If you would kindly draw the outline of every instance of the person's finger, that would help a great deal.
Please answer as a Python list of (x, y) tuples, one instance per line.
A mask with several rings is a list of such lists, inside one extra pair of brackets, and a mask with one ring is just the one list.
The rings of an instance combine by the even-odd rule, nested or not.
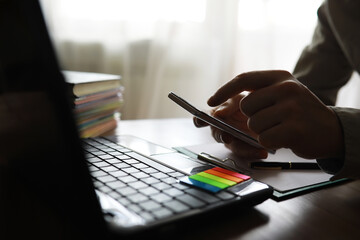
[(289, 79), (295, 79), (289, 72), (280, 70), (271, 70), (269, 71), (256, 71), (244, 73), (237, 76), (235, 78), (228, 82), (216, 91), (214, 95), (209, 98), (208, 102), (207, 102), (209, 106), (216, 106), (226, 101), (230, 98), (244, 91), (251, 91), (259, 89), (273, 84), (277, 82)]
[(258, 90), (253, 92), (249, 94), (245, 97), (239, 102), (239, 107), (242, 113), (247, 116), (250, 117), (257, 112), (263, 109), (275, 104), (276, 102), (277, 97), (274, 93), (274, 87), (270, 86)]
[(289, 133), (288, 129), (294, 128), (297, 126), (290, 126), (286, 123), (282, 123), (272, 127), (263, 132), (258, 136), (258, 140), (261, 145), (269, 149), (289, 148), (289, 147), (294, 145), (298, 139), (297, 140), (298, 137), (293, 134)]
[(233, 141), (234, 137), (230, 134), (225, 132), (221, 132), (220, 139), (222, 143), (227, 144), (231, 143)]
[(227, 101), (212, 110), (212, 115), (215, 117), (225, 119), (231, 116), (235, 113), (239, 111), (239, 103), (244, 96), (245, 95), (239, 94), (228, 100)]
[(257, 134), (261, 134), (262, 132), (275, 126), (279, 124), (286, 118), (287, 118), (288, 112), (284, 111), (284, 110), (288, 109), (281, 106), (284, 104), (277, 104), (261, 110), (250, 117), (247, 122), (247, 125), (249, 129)]
[(235, 108), (235, 106), (228, 104), (224, 105), (221, 105), (221, 106), (217, 108), (212, 111), (212, 116), (216, 118), (222, 119), (226, 119), (232, 116), (234, 113), (235, 112), (239, 110), (237, 105)]
[(303, 90), (303, 86), (298, 81), (290, 80), (285, 80), (267, 87), (265, 87), (256, 91), (252, 92), (245, 97), (240, 101), (240, 108), (242, 112), (246, 115), (250, 117), (251, 116), (262, 109), (269, 107), (279, 102), (282, 102), (285, 98), (289, 98), (289, 96), (292, 98), (300, 94)]
[(213, 127), (211, 127), (211, 132), (213, 137), (217, 142), (222, 143), (230, 143), (234, 138), (233, 136), (217, 128)]
[(214, 127), (211, 127), (211, 132), (212, 136), (215, 140), (216, 141), (219, 143), (223, 143), (222, 142), (221, 136), (222, 132), (221, 130)]
[(194, 117), (193, 118), (193, 122), (195, 126), (199, 128), (209, 126), (209, 124), (205, 122), (198, 118)]

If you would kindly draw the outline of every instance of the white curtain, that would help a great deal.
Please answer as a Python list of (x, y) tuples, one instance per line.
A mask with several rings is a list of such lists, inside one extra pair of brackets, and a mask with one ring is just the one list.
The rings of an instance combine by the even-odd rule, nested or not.
[[(63, 68), (67, 70), (85, 71), (109, 73), (122, 75), (125, 88), (125, 102), (122, 112), (122, 119), (180, 117), (189, 116), (186, 112), (173, 104), (167, 97), (168, 91), (174, 91), (202, 109), (206, 109), (206, 100), (219, 86), (241, 72), (257, 69), (285, 69), (291, 71), (302, 49), (310, 40), (316, 21), (316, 11), (322, 0), (157, 0), (41, 0), (51, 34)], [(349, 99), (343, 104), (351, 104), (354, 99)]]

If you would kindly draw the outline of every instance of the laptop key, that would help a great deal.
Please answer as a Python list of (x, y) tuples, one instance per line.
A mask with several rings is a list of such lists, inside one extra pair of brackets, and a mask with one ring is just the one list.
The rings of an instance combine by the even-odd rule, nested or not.
[(115, 157), (117, 158), (124, 161), (127, 160), (131, 159), (132, 158), (124, 154), (123, 155), (119, 155)]
[(113, 190), (107, 186), (102, 186), (98, 188), (100, 189), (99, 190), (102, 192), (107, 193), (109, 193)]
[(108, 193), (110, 197), (115, 198), (113, 199), (117, 199), (121, 197), (122, 196), (118, 193), (114, 191), (109, 193)]
[(222, 191), (218, 193), (214, 196), (216, 196), (224, 200), (228, 200), (232, 199), (236, 197), (234, 194), (229, 193), (225, 191)]
[(150, 175), (147, 174), (143, 172), (135, 172), (137, 173), (133, 173), (132, 176), (136, 178), (141, 179), (149, 177)]
[(141, 212), (137, 214), (140, 215), (143, 219), (144, 217), (145, 221), (150, 222), (154, 220), (156, 218), (149, 213), (144, 211)]
[(91, 172), (91, 175), (94, 177), (98, 177), (107, 175), (107, 173), (103, 171), (99, 171), (101, 170), (97, 171)]
[(183, 173), (177, 172), (172, 172), (174, 173), (169, 173), (169, 175), (175, 178), (181, 178), (185, 176)]
[(154, 194), (159, 193), (159, 190), (156, 189), (152, 187), (149, 187), (145, 188), (138, 190), (139, 192), (144, 194), (145, 195), (149, 196)]
[(110, 164), (104, 161), (100, 161), (102, 162), (97, 162), (91, 163), (94, 165), (100, 168), (110, 166)]
[(159, 179), (165, 179), (163, 178), (169, 177), (167, 175), (161, 172), (153, 174), (152, 173), (152, 177)]
[(157, 209), (153, 211), (152, 212), (152, 213), (155, 217), (159, 219), (168, 217), (172, 215), (173, 215), (172, 211), (169, 210), (165, 208), (159, 208), (161, 209)]
[(131, 163), (132, 165), (132, 167), (134, 167), (138, 169), (148, 168), (148, 166), (142, 163)]
[(109, 182), (115, 181), (117, 179), (109, 175), (106, 176), (98, 177), (97, 179), (102, 182), (104, 183)]
[(173, 201), (165, 202), (164, 205), (165, 206), (173, 211), (178, 213), (183, 212), (191, 209), (189, 208), (191, 207), (189, 207), (181, 202), (177, 200), (171, 200)]
[(95, 172), (100, 170), (98, 167), (89, 165), (89, 171), (91, 172)]
[(149, 178), (145, 178), (140, 181), (144, 181), (142, 182), (149, 184), (154, 184), (160, 182), (160, 180), (152, 177), (147, 177)]
[(171, 200), (172, 198), (169, 196), (163, 193), (158, 193), (160, 194), (156, 194), (149, 197), (159, 203), (163, 203)]
[(177, 181), (176, 183), (172, 184), (172, 186), (180, 190), (192, 189), (191, 188), (191, 187), (187, 185), (178, 183)]
[(106, 163), (107, 162), (111, 164), (117, 164), (122, 163), (122, 161), (116, 158), (111, 158), (113, 159), (106, 159)]
[(128, 158), (129, 159), (124, 159), (123, 161), (129, 164), (134, 165), (132, 164), (137, 164), (140, 162), (127, 156)]
[(165, 166), (162, 165), (152, 160), (137, 153), (133, 152), (129, 153), (127, 153), (127, 155), (139, 160), (148, 165), (159, 170), (159, 171), (167, 173), (174, 172), (174, 170)]
[(150, 174), (156, 173), (159, 171), (154, 168), (149, 167), (147, 168), (142, 169), (143, 172)]
[(108, 154), (109, 154), (116, 157), (122, 155), (123, 155), (123, 153), (116, 151), (109, 151)]
[(125, 163), (121, 163), (123, 162), (115, 164), (114, 165), (114, 166), (120, 169), (128, 168), (131, 166), (129, 164)]
[(125, 188), (116, 189), (116, 192), (120, 193), (123, 196), (128, 196), (136, 193), (138, 192), (134, 189), (130, 187), (123, 187)]
[(131, 167), (122, 169), (123, 171), (130, 174), (131, 173), (139, 172), (139, 170), (135, 168)]
[(177, 179), (172, 177), (170, 177), (162, 179), (162, 181), (168, 184), (173, 184), (177, 182)]
[(138, 213), (142, 211), (144, 211), (138, 206), (140, 205), (134, 204), (130, 204), (132, 205), (128, 205), (127, 208), (136, 213)]
[(127, 185), (120, 181), (113, 181), (115, 182), (110, 182), (105, 185), (109, 186), (111, 188), (116, 190), (117, 189), (122, 188), (126, 186)]
[(196, 198), (186, 194), (178, 196), (175, 198), (183, 202), (184, 203), (185, 203), (193, 208), (198, 208), (202, 207), (206, 205), (205, 202), (202, 201)]
[(105, 167), (101, 168), (103, 171), (108, 172), (118, 171), (118, 169), (113, 166), (107, 166), (109, 167)]
[(121, 197), (116, 200), (118, 201), (124, 206), (126, 206), (130, 204), (130, 202), (127, 198), (123, 197), (121, 199)]
[(128, 176), (128, 174), (120, 170), (115, 171), (109, 173), (109, 174), (115, 177), (121, 177)]
[(108, 152), (113, 150), (113, 149), (108, 147), (108, 146), (101, 145), (96, 147), (100, 148), (99, 149), (105, 152)]
[(183, 194), (183, 192), (175, 188), (169, 188), (171, 189), (167, 189), (163, 191), (165, 193), (173, 197)]
[(145, 183), (140, 181), (136, 181), (138, 182), (131, 183), (131, 187), (137, 189), (141, 189), (149, 186)]
[(99, 159), (100, 158), (104, 160), (109, 159), (113, 159), (114, 157), (108, 154), (104, 154), (106, 155), (99, 155)]
[(102, 186), (103, 186), (105, 185), (101, 182), (95, 180), (93, 183), (95, 188), (98, 189)]
[(220, 201), (220, 198), (217, 198), (216, 196), (205, 192), (197, 189), (195, 188), (190, 188), (183, 191), (194, 196), (210, 204), (213, 203)]
[(161, 208), (161, 205), (158, 203), (154, 201), (150, 200), (143, 202), (139, 204), (142, 208), (148, 211), (151, 211), (156, 209)]
[(119, 180), (120, 180), (125, 183), (130, 183), (138, 181), (137, 179), (129, 175), (129, 176), (120, 177)]
[(135, 203), (139, 203), (145, 201), (149, 199), (148, 197), (140, 193), (138, 193), (134, 194), (126, 197), (132, 202)]
[(96, 156), (106, 155), (106, 153), (102, 151), (100, 151), (96, 149), (97, 150), (88, 151), (91, 153)]
[(171, 188), (171, 185), (168, 184), (163, 182), (160, 182), (153, 185), (153, 187), (157, 189), (162, 191), (163, 190)]
[(88, 162), (92, 163), (99, 162), (103, 161), (103, 160), (97, 157), (96, 157), (90, 156), (92, 157), (88, 157), (86, 158)]

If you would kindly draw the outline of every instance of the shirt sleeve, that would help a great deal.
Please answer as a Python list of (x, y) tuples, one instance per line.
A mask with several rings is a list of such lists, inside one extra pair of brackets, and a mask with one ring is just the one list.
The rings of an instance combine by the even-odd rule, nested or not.
[(343, 50), (335, 33), (336, 29), (331, 25), (331, 21), (335, 21), (336, 19), (330, 19), (327, 2), (326, 0), (318, 11), (318, 22), (313, 35), (312, 41), (303, 51), (294, 69), (293, 74), (297, 79), (305, 85), (323, 101), (327, 105), (335, 105), (338, 91), (343, 86), (348, 82), (353, 72), (353, 68), (345, 55)]
[[(321, 99), (327, 106), (335, 106), (337, 96), (339, 89), (347, 83), (353, 72), (354, 68), (342, 49), (343, 45), (339, 37), (333, 24), (338, 19), (334, 19), (334, 15), (330, 16), (329, 5), (326, 0), (318, 10), (318, 23), (311, 42), (303, 51), (296, 65), (293, 73), (296, 78), (305, 85)], [(343, 131), (345, 152), (344, 153), (343, 159), (325, 159), (317, 160), (320, 167), (326, 172), (334, 174), (331, 180), (343, 178), (359, 178), (360, 174), (360, 149), (358, 145), (360, 144), (360, 110), (356, 109), (335, 107), (331, 107), (337, 115)], [(332, 13), (337, 9), (331, 9)]]
[(342, 126), (343, 131), (344, 143), (344, 159), (329, 159), (317, 160), (320, 167), (326, 172), (330, 173), (335, 175), (330, 180), (335, 180), (343, 178), (348, 178), (355, 179), (359, 178), (360, 162), (360, 153), (359, 149), (360, 137), (360, 110), (351, 108), (331, 107), (337, 115), (339, 119)]

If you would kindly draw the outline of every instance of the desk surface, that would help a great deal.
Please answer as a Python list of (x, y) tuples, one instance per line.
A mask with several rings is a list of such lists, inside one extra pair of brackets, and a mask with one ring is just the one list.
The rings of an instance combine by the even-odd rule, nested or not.
[[(247, 210), (234, 210), (227, 219), (222, 219), (215, 223), (210, 221), (204, 225), (195, 226), (181, 235), (181, 238), (192, 239), (293, 239), (360, 239), (360, 181), (353, 181), (323, 189), (290, 199), (279, 202), (270, 199), (255, 207)], [(168, 147), (191, 145), (207, 143), (213, 142), (208, 128), (200, 129), (196, 129), (193, 125), (191, 119), (161, 119), (157, 120), (121, 120), (115, 134), (127, 134), (134, 135), (158, 144)]]

